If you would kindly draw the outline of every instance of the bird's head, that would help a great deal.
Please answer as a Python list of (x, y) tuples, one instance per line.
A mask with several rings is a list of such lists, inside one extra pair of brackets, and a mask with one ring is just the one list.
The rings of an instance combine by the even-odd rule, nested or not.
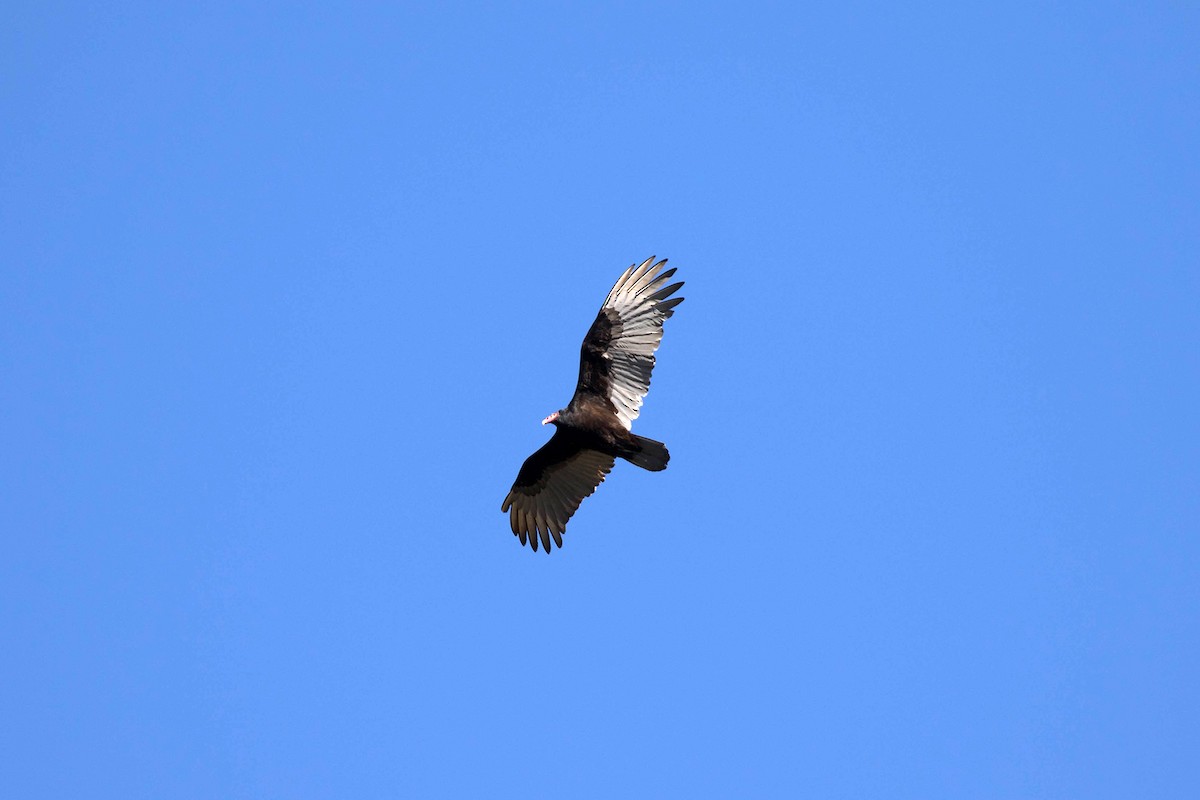
[(543, 425), (550, 423), (556, 423), (556, 425), (562, 411), (555, 411), (544, 419), (542, 421)]

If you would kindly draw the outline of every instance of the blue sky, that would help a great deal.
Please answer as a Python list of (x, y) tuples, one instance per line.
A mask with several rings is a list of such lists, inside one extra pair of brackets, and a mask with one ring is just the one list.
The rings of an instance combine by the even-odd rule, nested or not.
[[(1200, 727), (1200, 365), (1200, 14), (1180, 3), (798, 8), (791, 4), (524, 5), (37, 5), (6, 7), (0, 27), (0, 597), (0, 794), (12, 797), (420, 797), (443, 796), (1183, 797), (1196, 794)], [(537, 422), (571, 396), (582, 335), (620, 271), (652, 254), (668, 257), (687, 282), (636, 430), (671, 446), (670, 469), (651, 475), (622, 462), (571, 522), (564, 548), (546, 556), (518, 546), (498, 508), (523, 459), (549, 435)]]

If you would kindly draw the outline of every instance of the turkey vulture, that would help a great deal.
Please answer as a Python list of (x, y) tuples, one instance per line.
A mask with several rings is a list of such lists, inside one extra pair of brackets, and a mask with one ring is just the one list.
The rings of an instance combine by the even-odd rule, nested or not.
[(667, 259), (654, 263), (653, 256), (637, 266), (630, 266), (614, 285), (582, 343), (578, 384), (568, 406), (547, 416), (541, 424), (552, 423), (557, 427), (551, 439), (525, 461), (500, 510), (509, 513), (511, 529), (524, 546), (527, 540), (535, 552), (540, 544), (549, 554), (551, 537), (560, 548), (567, 523), (584, 498), (592, 494), (620, 457), (647, 470), (660, 471), (666, 468), (670, 456), (664, 443), (630, 433), (648, 389), (657, 350), (663, 336), (663, 323), (684, 298), (667, 299), (684, 284), (663, 285), (677, 270), (663, 269)]

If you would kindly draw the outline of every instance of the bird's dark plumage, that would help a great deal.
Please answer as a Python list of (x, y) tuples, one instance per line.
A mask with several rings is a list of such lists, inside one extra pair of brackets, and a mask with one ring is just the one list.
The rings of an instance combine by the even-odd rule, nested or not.
[(664, 269), (665, 259), (656, 263), (652, 257), (639, 265), (630, 267), (615, 284), (586, 335), (581, 348), (580, 371), (575, 393), (567, 407), (544, 420), (556, 424), (554, 437), (526, 460), (500, 510), (509, 513), (512, 532), (536, 551), (539, 544), (549, 553), (551, 537), (560, 548), (566, 524), (585, 497), (590, 496), (611, 470), (618, 456), (651, 471), (665, 470), (670, 455), (663, 443), (632, 434), (630, 429), (648, 391), (656, 352), (662, 338), (663, 324), (683, 298), (670, 298), (684, 283), (665, 284), (676, 270)]

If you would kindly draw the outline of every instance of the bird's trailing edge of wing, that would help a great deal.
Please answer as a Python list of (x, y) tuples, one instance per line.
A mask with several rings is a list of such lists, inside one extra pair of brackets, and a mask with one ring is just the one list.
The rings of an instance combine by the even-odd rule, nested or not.
[(600, 377), (595, 388), (603, 391), (621, 423), (628, 431), (638, 415), (649, 388), (657, 350), (663, 337), (663, 322), (674, 314), (674, 309), (684, 298), (671, 296), (683, 286), (683, 281), (667, 285), (667, 281), (675, 274), (676, 268), (665, 269), (666, 259), (655, 262), (653, 256), (639, 265), (628, 268), (610, 291), (582, 348), (581, 361), (593, 360), (581, 368), (581, 375), (590, 366), (590, 374)]

